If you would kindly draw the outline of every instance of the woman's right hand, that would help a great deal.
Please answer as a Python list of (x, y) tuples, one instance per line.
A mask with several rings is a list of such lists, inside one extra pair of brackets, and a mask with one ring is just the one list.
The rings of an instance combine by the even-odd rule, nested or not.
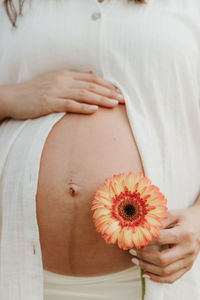
[(98, 108), (100, 106), (110, 108), (114, 107), (119, 103), (124, 103), (123, 97), (119, 90), (115, 86), (99, 76), (90, 71), (86, 72), (82, 72), (71, 70), (63, 70), (59, 71), (48, 72), (40, 75), (29, 81), (15, 84), (0, 86), (0, 97), (2, 110), (0, 107), (0, 118), (10, 117), (14, 119), (25, 119), (34, 118), (56, 112), (66, 112), (88, 114), (94, 113)]

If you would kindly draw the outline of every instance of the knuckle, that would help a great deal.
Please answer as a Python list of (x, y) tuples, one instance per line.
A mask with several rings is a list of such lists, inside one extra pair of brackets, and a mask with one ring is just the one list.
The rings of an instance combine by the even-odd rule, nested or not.
[(79, 98), (81, 99), (85, 99), (87, 95), (87, 91), (84, 89), (80, 89), (78, 93)]
[(70, 71), (69, 73), (69, 70), (59, 70), (57, 73), (57, 74), (59, 77), (63, 77), (69, 75)]
[(188, 252), (188, 255), (194, 257), (192, 256), (196, 256), (196, 252), (195, 247), (191, 247)]
[(53, 87), (51, 88), (54, 88), (59, 87), (61, 82), (62, 82), (63, 78), (64, 77), (59, 74), (55, 74), (54, 78), (53, 79)]
[(91, 74), (90, 78), (92, 82), (98, 83), (99, 81), (99, 77), (95, 74)]
[(73, 106), (73, 101), (69, 100), (66, 100), (64, 104), (64, 108), (67, 110), (70, 110)]
[(165, 237), (164, 239), (163, 235), (161, 231), (156, 241), (159, 243), (157, 244), (161, 244), (165, 242)]
[(116, 98), (118, 95), (118, 93), (113, 90), (109, 89), (108, 97), (112, 98)]
[(106, 97), (102, 96), (100, 96), (99, 101), (102, 103), (108, 103), (109, 101)]
[(161, 254), (159, 254), (157, 258), (158, 262), (158, 264), (162, 267), (166, 266), (167, 265), (167, 261), (165, 257)]
[(186, 231), (185, 231), (183, 235), (185, 239), (190, 240), (192, 239), (192, 235), (190, 231), (188, 230)]
[(171, 218), (176, 217), (178, 212), (177, 210), (169, 210), (167, 213), (168, 217)]
[(169, 277), (168, 279), (167, 277), (166, 283), (171, 284), (173, 284), (175, 281), (175, 279), (171, 277)]
[(194, 261), (188, 265), (186, 269), (186, 271), (189, 271), (193, 266)]
[(48, 95), (47, 94), (43, 94), (40, 98), (40, 101), (41, 105), (45, 107), (49, 106), (50, 102), (50, 99)]
[(161, 275), (164, 276), (169, 276), (171, 272), (170, 272), (169, 268), (163, 268), (161, 272)]
[(84, 113), (85, 111), (85, 113), (88, 112), (90, 106), (85, 104), (80, 104), (80, 111)]
[(96, 89), (96, 85), (93, 83), (89, 83), (88, 85), (88, 89), (94, 91)]
[(172, 239), (177, 242), (181, 241), (180, 240), (180, 234), (176, 231), (174, 231), (170, 234), (172, 234)]
[(183, 239), (187, 241), (192, 242), (194, 241), (194, 233), (192, 231), (188, 230), (184, 231), (183, 235)]
[(53, 78), (53, 80), (55, 84), (59, 84), (64, 82), (64, 79), (65, 81), (67, 76), (68, 78), (70, 73), (69, 70), (60, 70), (56, 72), (55, 71)]

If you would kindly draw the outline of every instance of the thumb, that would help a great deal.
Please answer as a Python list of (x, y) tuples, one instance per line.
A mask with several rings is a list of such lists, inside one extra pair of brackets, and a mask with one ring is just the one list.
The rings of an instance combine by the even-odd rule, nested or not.
[(178, 211), (174, 210), (170, 210), (172, 211), (168, 211), (167, 214), (167, 219), (165, 219), (162, 221), (163, 229), (174, 227), (174, 225), (176, 225), (178, 221), (179, 217)]

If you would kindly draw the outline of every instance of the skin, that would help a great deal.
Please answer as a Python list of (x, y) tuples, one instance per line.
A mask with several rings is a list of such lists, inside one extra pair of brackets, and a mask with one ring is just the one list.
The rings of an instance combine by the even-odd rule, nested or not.
[(161, 251), (144, 248), (142, 249), (131, 251), (130, 252), (134, 257), (133, 262), (138, 264), (142, 268), (144, 269), (144, 277), (148, 278), (156, 282), (172, 284), (190, 270), (200, 250), (200, 221), (199, 217), (200, 213), (200, 195), (193, 206), (186, 209), (174, 210), (168, 212), (168, 218), (163, 223), (163, 228), (160, 232), (159, 238), (157, 240), (153, 240), (151, 244), (154, 245), (164, 246), (168, 245), (170, 247)]
[(55, 112), (66, 112), (87, 114), (91, 114), (97, 111), (99, 106), (107, 108), (113, 108), (119, 103), (124, 103), (123, 97), (119, 90), (115, 86), (99, 76), (92, 73), (92, 71), (82, 72), (71, 70), (60, 70), (58, 71), (48, 72), (37, 76), (29, 81), (15, 84), (0, 86), (0, 120), (9, 117), (15, 119), (26, 119), (35, 118)]
[[(92, 114), (97, 111), (99, 106), (107, 108), (113, 108), (119, 103), (124, 103), (124, 100), (118, 89), (108, 82), (90, 71), (86, 72), (79, 72), (72, 70), (59, 70), (61, 71), (50, 72), (39, 75), (31, 80), (22, 83), (0, 86), (0, 120), (9, 117), (16, 119), (25, 119), (38, 117), (55, 112), (66, 112), (86, 114)], [(172, 211), (168, 213), (168, 219), (163, 224), (163, 228), (158, 239), (152, 242), (153, 245), (166, 245), (170, 244), (170, 248), (160, 251), (144, 248), (136, 251), (134, 257), (134, 262), (140, 265), (145, 271), (144, 276), (148, 276), (152, 280), (164, 283), (172, 283), (185, 274), (192, 266), (200, 250), (200, 223), (199, 219), (200, 201), (200, 195), (194, 206), (186, 209)], [(109, 101), (113, 99), (117, 99), (115, 103)]]
[(128, 120), (125, 105), (118, 105), (113, 109), (99, 108), (97, 113), (87, 116), (80, 114), (68, 114), (59, 121), (50, 133), (44, 146), (41, 160), (36, 201), (37, 219), (38, 223), (43, 263), (45, 269), (59, 274), (77, 276), (92, 276), (109, 274), (123, 270), (133, 266), (128, 251), (124, 251), (116, 245), (108, 245), (102, 237), (96, 230), (92, 220), (91, 202), (94, 198), (94, 192), (103, 184), (105, 179), (119, 173), (127, 173), (131, 170), (137, 174), (143, 170), (136, 144)]

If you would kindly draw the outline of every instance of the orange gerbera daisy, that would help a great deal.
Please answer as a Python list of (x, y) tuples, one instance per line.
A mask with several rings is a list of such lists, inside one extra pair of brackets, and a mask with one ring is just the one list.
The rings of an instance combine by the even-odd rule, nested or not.
[(109, 244), (114, 244), (118, 241), (118, 246), (124, 250), (127, 250), (134, 247), (139, 248), (148, 244), (153, 238), (157, 238), (159, 234), (159, 230), (162, 226), (161, 221), (167, 217), (166, 212), (166, 200), (163, 194), (160, 192), (158, 187), (151, 185), (151, 181), (141, 173), (136, 176), (132, 171), (131, 173), (115, 175), (111, 178), (106, 179), (104, 185), (98, 188), (94, 196), (91, 210), (94, 210), (93, 219), (97, 232), (100, 232), (105, 240)]

